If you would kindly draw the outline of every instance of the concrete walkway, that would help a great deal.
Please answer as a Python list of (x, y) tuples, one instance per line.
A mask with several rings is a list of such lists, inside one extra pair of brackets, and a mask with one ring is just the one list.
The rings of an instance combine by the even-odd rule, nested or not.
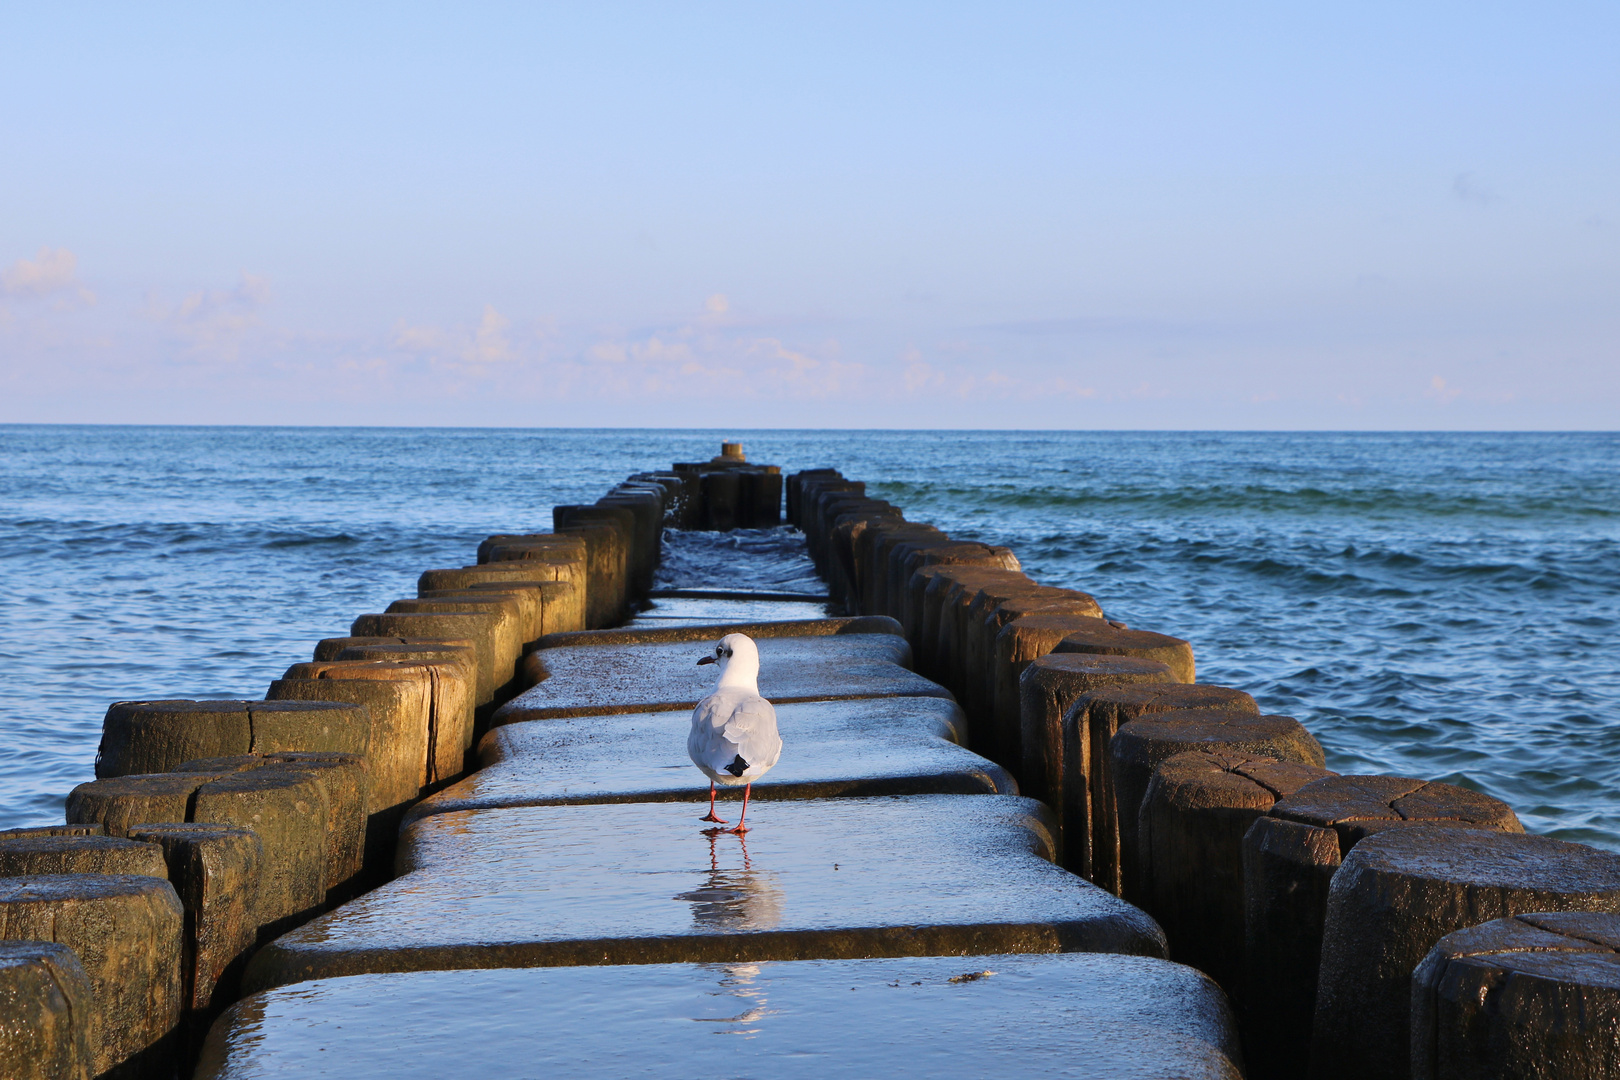
[[(479, 748), (480, 771), (415, 806), (400, 839), (397, 879), (279, 938), (257, 954), (243, 982), (250, 995), (214, 1026), (199, 1077), (295, 1076), (308, 1067), (349, 1076), (720, 1075), (816, 1076), (885, 1070), (914, 1075), (1058, 1075), (1080, 1067), (1086, 1075), (1236, 1077), (1240, 1060), (1225, 997), (1202, 975), (1166, 961), (1163, 931), (1143, 912), (1058, 866), (1048, 810), (1020, 796), (1004, 770), (960, 746), (962, 719), (947, 691), (909, 670), (910, 650), (897, 633), (830, 633), (825, 625), (777, 626), (760, 638), (762, 692), (778, 703), (783, 761), (759, 786), (746, 837), (704, 830), (705, 779), (685, 758), (688, 712), (713, 679), (696, 661), (728, 627), (694, 627), (670, 598), (639, 629), (568, 636), (530, 654), (537, 684), (501, 709)], [(804, 605), (785, 600), (779, 617), (765, 601), (747, 605), (751, 620), (791, 619)], [(720, 812), (735, 821), (734, 798)]]

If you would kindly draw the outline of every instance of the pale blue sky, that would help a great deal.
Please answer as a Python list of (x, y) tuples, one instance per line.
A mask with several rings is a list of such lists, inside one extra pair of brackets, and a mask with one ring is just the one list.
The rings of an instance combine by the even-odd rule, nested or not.
[(1620, 414), (1620, 5), (1469, 3), (1272, 4), (873, 4), (275, 5), (0, 5), (0, 421), (1239, 428), (1616, 428)]

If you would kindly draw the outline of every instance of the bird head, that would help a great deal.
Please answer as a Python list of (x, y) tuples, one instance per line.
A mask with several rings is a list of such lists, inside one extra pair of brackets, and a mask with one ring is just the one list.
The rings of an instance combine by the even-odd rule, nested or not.
[(755, 641), (743, 634), (729, 634), (722, 638), (716, 645), (712, 653), (697, 660), (698, 665), (712, 664), (719, 665), (719, 686), (743, 686), (756, 688), (759, 669), (759, 655)]

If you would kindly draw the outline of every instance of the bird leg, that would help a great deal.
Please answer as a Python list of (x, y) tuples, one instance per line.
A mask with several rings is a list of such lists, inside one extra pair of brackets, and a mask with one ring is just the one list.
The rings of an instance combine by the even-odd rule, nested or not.
[(751, 791), (751, 782), (745, 786), (745, 793), (741, 812), (738, 825), (728, 831), (741, 835), (749, 830), (745, 824), (746, 812), (749, 798)]
[[(710, 793), (710, 801), (708, 814), (699, 820), (713, 822), (723, 825), (728, 823), (725, 820), (718, 817), (715, 812), (715, 808), (716, 788), (715, 783), (711, 780)], [(745, 811), (746, 809), (746, 793), (745, 795)]]

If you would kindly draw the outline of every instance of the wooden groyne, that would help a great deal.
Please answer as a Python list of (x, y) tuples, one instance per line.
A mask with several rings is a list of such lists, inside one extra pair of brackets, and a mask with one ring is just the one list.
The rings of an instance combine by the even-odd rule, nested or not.
[[(358, 617), (251, 701), (121, 701), (108, 708), (94, 781), (74, 789), (63, 825), (0, 833), (0, 1074), (6, 1077), (710, 1075), (1077, 1075), (1248, 1077), (1620, 1077), (1620, 856), (1524, 833), (1511, 807), (1476, 792), (1416, 778), (1334, 775), (1309, 731), (1238, 689), (1199, 683), (1189, 641), (1111, 620), (1092, 595), (1032, 581), (1009, 549), (946, 536), (829, 468), (784, 475), (726, 443), (717, 459), (632, 475), (592, 506), (555, 506), (550, 530), (489, 536), (469, 566), (424, 569), (415, 595)], [(787, 750), (755, 790), (747, 837), (704, 831), (697, 819), (707, 786), (683, 753), (689, 711), (711, 683), (694, 661), (725, 632), (755, 637)], [(659, 592), (646, 619), (665, 529), (773, 528), (784, 502), (828, 588), (828, 618), (783, 618), (803, 603), (752, 587)]]

